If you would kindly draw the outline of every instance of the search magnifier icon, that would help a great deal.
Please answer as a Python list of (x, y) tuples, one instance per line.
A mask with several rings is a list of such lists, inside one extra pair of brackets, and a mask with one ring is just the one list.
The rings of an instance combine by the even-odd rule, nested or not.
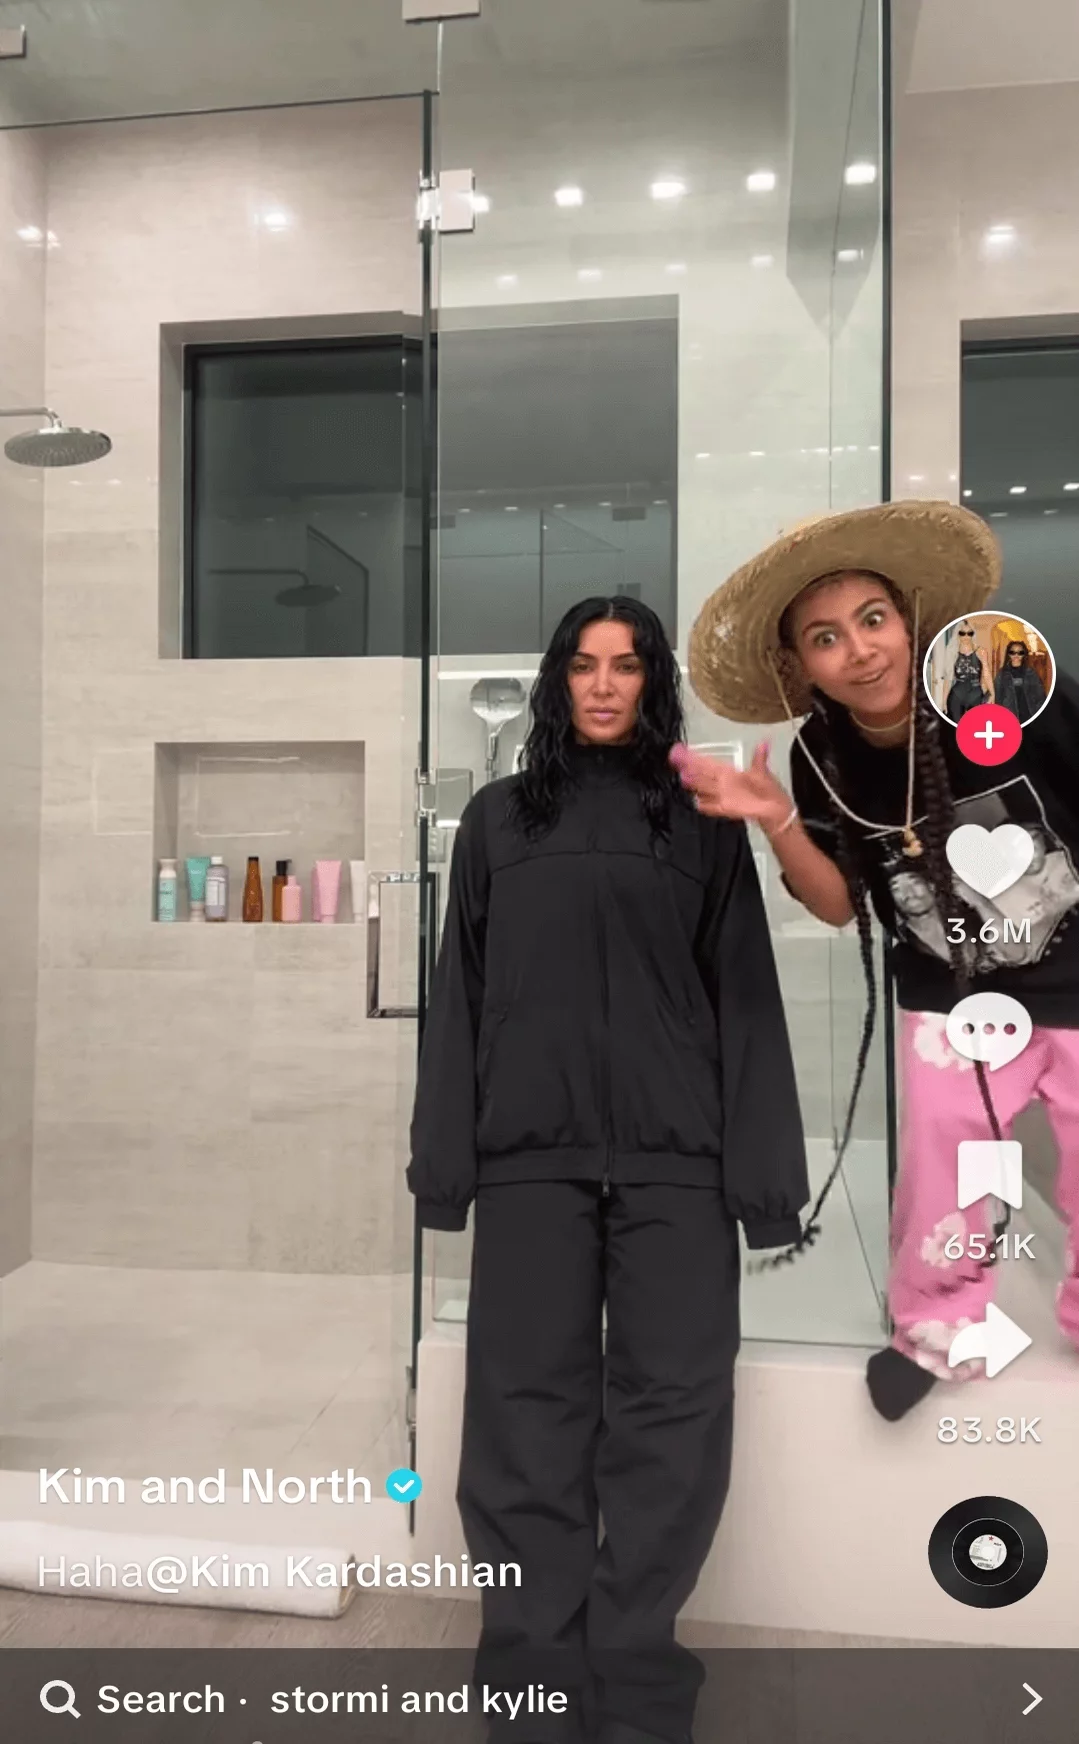
[[(75, 1707), (76, 1693), (71, 1683), (61, 1680), (53, 1680), (42, 1686), (39, 1695), (41, 1705), (48, 1712), (55, 1715), (70, 1714), (77, 1718), (81, 1718), (80, 1711)], [(61, 1704), (57, 1705), (49, 1698), (52, 1691), (62, 1692), (64, 1698)]]

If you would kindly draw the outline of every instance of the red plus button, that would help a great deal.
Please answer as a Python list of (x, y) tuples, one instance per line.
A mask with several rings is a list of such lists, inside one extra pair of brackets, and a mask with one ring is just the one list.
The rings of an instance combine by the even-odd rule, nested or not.
[(985, 703), (963, 714), (957, 726), (957, 744), (963, 755), (976, 764), (988, 766), (1002, 764), (1012, 758), (1020, 748), (1022, 737), (1022, 728), (1016, 716), (1003, 706)]

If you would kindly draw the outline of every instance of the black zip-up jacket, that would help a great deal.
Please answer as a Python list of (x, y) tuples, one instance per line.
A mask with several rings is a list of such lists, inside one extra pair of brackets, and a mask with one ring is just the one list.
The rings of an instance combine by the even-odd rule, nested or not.
[(486, 785), (468, 802), (453, 853), (447, 913), (422, 1045), (408, 1178), (425, 1228), (463, 1230), (477, 1183), (552, 1180), (699, 1185), (721, 1178), (726, 1202), (756, 1249), (795, 1241), (808, 1192), (803, 1133), (787, 1030), (760, 888), (744, 825), (704, 818), (688, 805), (673, 804), (670, 841), (653, 842), (624, 748), (587, 746), (573, 752), (575, 782), (552, 832), (530, 844), (507, 818), (512, 777)]

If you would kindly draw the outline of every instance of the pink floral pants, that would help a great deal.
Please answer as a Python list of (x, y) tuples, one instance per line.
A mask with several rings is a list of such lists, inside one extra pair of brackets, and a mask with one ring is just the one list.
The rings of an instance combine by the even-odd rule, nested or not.
[[(958, 1146), (961, 1141), (992, 1138), (973, 1065), (954, 1053), (946, 1038), (944, 1015), (901, 1012), (903, 1108), (899, 1174), (892, 1213), (889, 1300), (895, 1327), (893, 1342), (900, 1351), (943, 1380), (968, 1379), (985, 1371), (979, 1360), (948, 1368), (948, 1349), (958, 1329), (984, 1319), (1000, 1264), (1031, 1263), (1012, 1259), (987, 1267), (966, 1251), (970, 1237), (980, 1233), (991, 1243), (999, 1202), (989, 1199), (957, 1211)], [(1079, 1030), (1035, 1028), (1030, 1044), (1017, 1059), (986, 1076), (1002, 1135), (1008, 1138), (1014, 1117), (1034, 1099), (1043, 1103), (1055, 1135), (1060, 1158), (1055, 1198), (1067, 1226), (1065, 1276), (1057, 1291), (1057, 1316), (1064, 1334), (1079, 1347)], [(963, 1258), (951, 1259), (944, 1250), (953, 1236), (963, 1245)]]

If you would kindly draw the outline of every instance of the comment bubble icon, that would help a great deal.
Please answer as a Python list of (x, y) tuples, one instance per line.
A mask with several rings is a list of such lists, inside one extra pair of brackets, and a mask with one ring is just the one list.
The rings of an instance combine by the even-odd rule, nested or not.
[(1033, 1026), (1030, 1016), (1020, 1002), (1006, 995), (992, 992), (981, 992), (969, 996), (958, 1003), (949, 1013), (946, 1020), (946, 1036), (953, 1050), (967, 1060), (985, 1063), (991, 1072), (1015, 1060), (1030, 1042)]

